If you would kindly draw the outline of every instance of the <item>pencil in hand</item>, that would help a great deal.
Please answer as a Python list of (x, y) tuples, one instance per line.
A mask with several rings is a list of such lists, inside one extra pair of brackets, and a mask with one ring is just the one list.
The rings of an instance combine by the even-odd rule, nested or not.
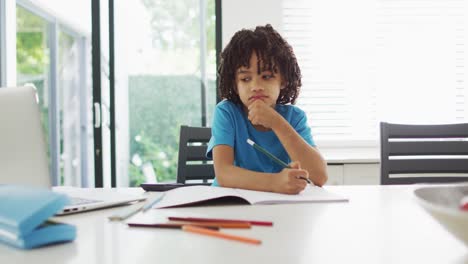
[(306, 178), (302, 176), (299, 176), (296, 178), (304, 180), (309, 184), (313, 184), (312, 183), (309, 178)]
[[(260, 146), (250, 139), (247, 139), (247, 143), (257, 150), (264, 154), (272, 160), (280, 165), (285, 168), (291, 168), (291, 166), (290, 166), (272, 154), (262, 147)], [(302, 176), (298, 176), (297, 178), (305, 180), (308, 184), (309, 184), (313, 183), (307, 178)]]

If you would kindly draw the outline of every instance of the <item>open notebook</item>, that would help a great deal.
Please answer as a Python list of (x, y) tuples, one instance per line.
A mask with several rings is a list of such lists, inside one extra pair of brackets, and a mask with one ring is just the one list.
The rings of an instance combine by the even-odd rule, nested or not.
[(268, 192), (255, 191), (240, 189), (205, 186), (194, 186), (179, 188), (165, 192), (163, 199), (153, 206), (153, 208), (163, 208), (198, 204), (202, 202), (213, 201), (219, 199), (231, 197), (243, 200), (250, 204), (274, 204), (297, 203), (331, 202), (346, 202), (348, 199), (330, 192), (323, 188), (310, 185), (304, 191), (296, 195), (291, 195)]

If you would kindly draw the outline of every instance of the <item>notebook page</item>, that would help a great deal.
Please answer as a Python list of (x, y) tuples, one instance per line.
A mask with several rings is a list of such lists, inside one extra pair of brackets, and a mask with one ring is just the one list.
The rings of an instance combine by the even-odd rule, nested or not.
[(330, 192), (323, 188), (315, 186), (308, 186), (305, 190), (300, 193), (296, 195), (281, 194), (277, 193), (267, 192), (252, 191), (250, 190), (236, 189), (236, 191), (240, 196), (244, 198), (252, 204), (273, 204), (296, 203), (325, 202), (343, 202), (348, 201), (348, 199)]
[(203, 186), (190, 186), (188, 187), (182, 187), (170, 190), (165, 192), (164, 198), (159, 202), (154, 205), (153, 208), (160, 208), (192, 204), (197, 202), (206, 201), (222, 197), (231, 196), (238, 196), (235, 190), (236, 189), (219, 187)]

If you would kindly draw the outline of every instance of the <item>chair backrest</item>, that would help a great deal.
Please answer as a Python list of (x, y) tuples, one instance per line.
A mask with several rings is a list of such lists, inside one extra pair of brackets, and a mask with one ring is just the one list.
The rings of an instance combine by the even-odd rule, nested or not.
[[(381, 122), (380, 126), (381, 138), (381, 184), (401, 184), (424, 183), (433, 183), (437, 182), (442, 183), (468, 181), (468, 177), (453, 175), (456, 173), (468, 173), (468, 139), (468, 124), (423, 125), (413, 125), (393, 124)], [(427, 173), (436, 174), (442, 174), (433, 177), (426, 175)], [(392, 173), (394, 177), (389, 177)]]
[(180, 133), (179, 152), (177, 176), (177, 183), (184, 183), (190, 180), (202, 180), (206, 183), (210, 179), (214, 179), (215, 176), (213, 164), (208, 162), (209, 160), (206, 156), (207, 144), (211, 137), (211, 128), (207, 127), (197, 127), (181, 126)]

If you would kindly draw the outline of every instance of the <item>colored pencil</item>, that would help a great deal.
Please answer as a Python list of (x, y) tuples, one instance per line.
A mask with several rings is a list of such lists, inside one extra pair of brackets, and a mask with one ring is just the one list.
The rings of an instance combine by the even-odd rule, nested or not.
[[(247, 139), (247, 143), (257, 150), (264, 154), (272, 160), (280, 165), (285, 168), (291, 168), (290, 166), (278, 158), (256, 143), (250, 139)], [(312, 182), (307, 178), (302, 176), (298, 176), (297, 178), (305, 180), (307, 183), (311, 184)]]
[(460, 204), (460, 209), (466, 211), (468, 211), (468, 196), (465, 196), (461, 199)]
[(165, 195), (165, 193), (162, 193), (162, 194), (156, 197), (153, 197), (153, 199), (147, 201), (143, 207), (142, 206), (142, 211), (145, 212), (149, 209), (154, 205), (163, 199)]
[(184, 225), (182, 228), (183, 231), (185, 231), (199, 234), (216, 237), (225, 239), (232, 240), (245, 243), (256, 244), (258, 245), (261, 244), (261, 240), (251, 238), (234, 235), (225, 233), (219, 231), (211, 230), (190, 225)]
[(125, 220), (128, 218), (141, 211), (144, 204), (138, 203), (136, 203), (119, 211), (108, 217), (109, 220), (114, 221), (120, 221)]
[(163, 223), (146, 224), (142, 223), (128, 223), (129, 226), (150, 227), (168, 227), (166, 228), (174, 227), (174, 228), (183, 226), (184, 225), (191, 225), (203, 227), (229, 228), (234, 229), (249, 229), (251, 228), (251, 224), (247, 222), (202, 222), (180, 221), (169, 221), (171, 222)]
[(251, 228), (251, 224), (247, 222), (203, 222), (183, 221), (177, 221), (175, 222), (169, 222), (171, 223), (183, 225), (191, 225), (204, 227), (205, 226), (213, 226), (221, 228), (230, 228), (243, 229), (247, 229)]
[[(128, 226), (132, 227), (136, 227), (155, 228), (159, 228), (178, 229), (182, 229), (183, 224), (177, 223), (167, 223), (149, 224), (130, 223), (128, 223)], [(215, 226), (212, 226), (206, 225), (202, 227), (205, 228), (213, 230), (219, 230), (219, 227)]]
[(233, 222), (246, 222), (252, 224), (250, 225), (265, 226), (271, 226), (274, 224), (273, 223), (269, 221), (265, 221), (245, 220), (223, 219), (217, 218), (209, 218), (189, 217), (168, 217), (169, 220), (174, 221), (179, 221), (200, 222), (224, 222), (228, 223)]

